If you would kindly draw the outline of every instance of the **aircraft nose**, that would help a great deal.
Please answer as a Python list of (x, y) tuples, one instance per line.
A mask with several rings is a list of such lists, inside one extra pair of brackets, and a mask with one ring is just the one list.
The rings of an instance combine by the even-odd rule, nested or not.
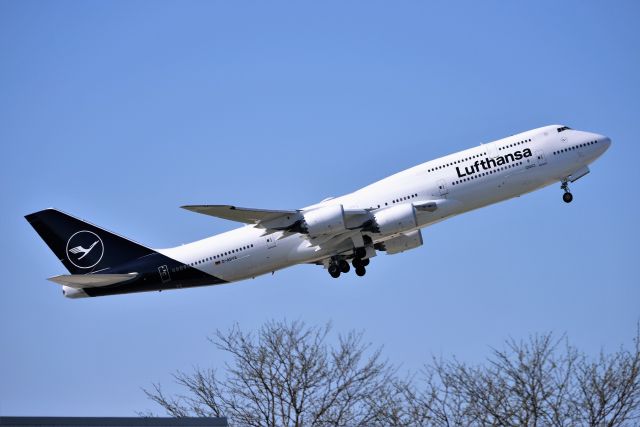
[(601, 140), (605, 151), (606, 150), (610, 147), (611, 143), (611, 139), (608, 137), (604, 136), (603, 135)]

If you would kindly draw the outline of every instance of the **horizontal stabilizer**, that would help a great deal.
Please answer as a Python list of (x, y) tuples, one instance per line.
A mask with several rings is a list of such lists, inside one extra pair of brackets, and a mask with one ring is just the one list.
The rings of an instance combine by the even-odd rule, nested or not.
[(106, 286), (128, 281), (137, 277), (139, 273), (130, 273), (128, 274), (97, 274), (61, 275), (48, 278), (51, 281), (61, 285), (77, 289)]
[(272, 210), (245, 208), (228, 205), (188, 205), (181, 208), (191, 211), (224, 219), (250, 224), (255, 224), (265, 222), (282, 217), (290, 217), (286, 219), (297, 217), (298, 212), (294, 210)]

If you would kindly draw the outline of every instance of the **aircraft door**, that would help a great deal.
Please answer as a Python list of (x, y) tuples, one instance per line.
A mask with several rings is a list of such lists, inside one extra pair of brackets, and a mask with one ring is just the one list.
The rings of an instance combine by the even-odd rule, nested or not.
[(272, 248), (276, 247), (276, 236), (272, 234), (272, 235), (266, 237), (265, 239), (267, 248)]
[(438, 189), (440, 195), (443, 196), (447, 194), (448, 194), (448, 189), (446, 185), (446, 183), (444, 179), (442, 179), (437, 181)]
[(167, 265), (163, 265), (159, 267), (158, 266), (158, 270), (160, 277), (162, 283), (165, 283), (171, 280), (169, 272)]
[(547, 164), (547, 161), (543, 150), (537, 150), (536, 152), (535, 150), (536, 159), (537, 157), (538, 166), (541, 166)]
[(274, 268), (278, 263), (278, 255), (277, 251), (270, 250), (277, 247), (277, 234), (272, 234), (264, 237), (267, 250), (260, 250), (260, 257), (264, 260), (258, 264), (254, 262), (250, 270), (251, 274), (257, 273), (261, 274), (270, 271), (274, 271), (278, 268)]
[(483, 148), (485, 148), (487, 156), (487, 158), (494, 158), (498, 156), (498, 155), (495, 144), (493, 143), (488, 143), (483, 145)]

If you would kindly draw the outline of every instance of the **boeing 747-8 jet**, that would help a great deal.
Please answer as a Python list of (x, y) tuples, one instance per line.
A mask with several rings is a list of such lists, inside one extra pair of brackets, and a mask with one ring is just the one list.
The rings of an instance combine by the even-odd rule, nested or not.
[(45, 209), (25, 217), (71, 274), (53, 276), (50, 280), (61, 285), (65, 296), (73, 298), (182, 288), (235, 282), (303, 263), (322, 265), (334, 279), (353, 268), (358, 276), (364, 276), (370, 260), (380, 251), (395, 254), (422, 246), (421, 228), (459, 214), (508, 199), (560, 182), (564, 202), (570, 203), (573, 198), (568, 185), (589, 173), (588, 166), (609, 148), (611, 141), (608, 137), (559, 125), (552, 125), (528, 131), (430, 161), (400, 172), (344, 196), (324, 200), (317, 204), (300, 209), (274, 210), (245, 208), (228, 205), (191, 205), (182, 207), (197, 213), (244, 223), (243, 227), (188, 244), (166, 249), (149, 248), (55, 209)]

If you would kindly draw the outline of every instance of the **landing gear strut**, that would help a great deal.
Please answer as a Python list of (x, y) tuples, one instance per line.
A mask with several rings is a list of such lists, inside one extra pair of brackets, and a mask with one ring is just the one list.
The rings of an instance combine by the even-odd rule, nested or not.
[(356, 258), (364, 258), (366, 255), (366, 249), (363, 247), (359, 247), (354, 250), (354, 254)]
[(573, 196), (569, 189), (568, 185), (568, 181), (566, 179), (564, 180), (563, 180), (561, 185), (561, 189), (564, 190), (563, 199), (564, 203), (571, 203), (573, 199)]

